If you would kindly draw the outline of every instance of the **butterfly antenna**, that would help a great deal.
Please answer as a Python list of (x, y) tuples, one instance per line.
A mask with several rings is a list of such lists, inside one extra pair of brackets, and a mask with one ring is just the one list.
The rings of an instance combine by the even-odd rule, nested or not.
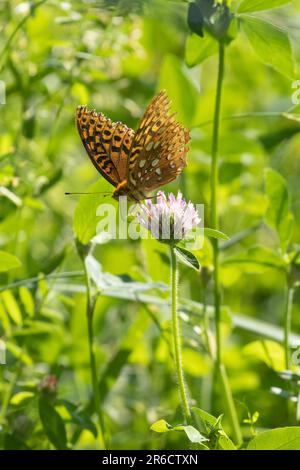
[(65, 192), (65, 195), (87, 195), (100, 194), (104, 196), (105, 197), (110, 196), (114, 193), (110, 192)]

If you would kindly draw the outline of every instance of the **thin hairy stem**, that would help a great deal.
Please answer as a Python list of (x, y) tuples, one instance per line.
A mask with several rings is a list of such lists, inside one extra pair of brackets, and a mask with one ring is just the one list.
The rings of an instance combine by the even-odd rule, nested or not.
[(173, 339), (174, 355), (177, 378), (179, 390), (179, 394), (183, 412), (184, 418), (187, 424), (190, 421), (191, 415), (187, 396), (182, 363), (181, 338), (180, 327), (177, 309), (177, 299), (178, 277), (178, 271), (177, 260), (175, 252), (174, 246), (170, 246), (171, 268), (171, 299), (172, 321), (172, 331)]

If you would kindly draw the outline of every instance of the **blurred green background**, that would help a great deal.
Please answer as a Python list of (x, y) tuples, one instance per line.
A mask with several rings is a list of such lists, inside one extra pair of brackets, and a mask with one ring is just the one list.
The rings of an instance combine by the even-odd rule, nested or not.
[[(14, 254), (22, 265), (0, 274), (0, 336), (6, 343), (7, 365), (0, 365), (0, 444), (2, 448), (52, 448), (39, 417), (38, 402), (43, 378), (49, 374), (58, 376), (56, 408), (66, 423), (69, 445), (78, 449), (99, 448), (92, 415), (86, 407), (91, 393), (82, 267), (74, 245), (73, 216), (78, 197), (64, 195), (65, 191), (84, 191), (100, 178), (85, 152), (74, 124), (75, 108), (83, 103), (135, 129), (146, 106), (156, 91), (166, 89), (181, 122), (191, 129), (191, 142), (187, 168), (177, 182), (165, 188), (173, 191), (182, 190), (186, 198), (205, 205), (205, 223), (209, 226), (211, 120), (213, 116), (217, 61), (215, 54), (200, 63), (195, 57), (201, 38), (191, 37), (187, 22), (187, 2), (159, 1), (55, 1), (26, 2), (1, 0), (0, 5), (0, 79), (6, 84), (6, 104), (0, 105), (0, 250)], [(292, 108), (292, 80), (259, 61), (244, 33), (240, 32), (227, 49), (222, 114), (229, 118), (221, 122), (219, 211), (221, 229), (235, 242), (224, 244), (221, 256), (224, 356), (241, 423), (258, 410), (257, 429), (264, 429), (297, 424), (295, 406), (297, 389), (277, 374), (284, 369), (284, 354), (279, 340), (282, 326), (286, 283), (285, 275), (278, 269), (249, 262), (224, 263), (230, 258), (257, 244), (278, 252), (278, 236), (263, 221), (268, 202), (265, 192), (264, 169), (271, 166), (285, 177), (295, 224), (290, 247), (298, 245), (300, 232), (300, 128), (295, 116), (290, 120), (279, 114)], [(181, 434), (159, 435), (150, 430), (151, 424), (162, 417), (172, 423), (181, 422), (172, 360), (169, 351), (169, 311), (162, 306), (119, 299), (108, 289), (97, 301), (95, 321), (96, 350), (106, 417), (112, 434), (112, 447), (116, 449), (188, 448), (188, 443)], [(164, 256), (165, 248), (154, 241), (139, 242), (116, 240), (97, 247), (95, 255), (105, 272), (118, 276), (123, 281), (169, 283), (169, 267)], [(182, 312), (184, 337), (184, 367), (191, 395), (199, 407), (217, 416), (224, 411), (218, 388), (213, 386), (213, 366), (203, 344), (201, 315), (191, 307)], [(180, 294), (182, 298), (213, 304), (211, 274), (212, 250), (209, 239), (205, 239), (204, 249), (198, 254), (204, 269), (199, 274), (181, 266)], [(300, 1), (264, 15), (289, 32), (296, 65), (300, 55)], [(300, 297), (296, 289), (293, 310), (293, 332), (300, 333)], [(167, 296), (154, 286), (150, 293), (158, 298)], [(245, 439), (252, 435), (248, 423), (243, 423)], [(129, 294), (125, 283), (117, 295)]]

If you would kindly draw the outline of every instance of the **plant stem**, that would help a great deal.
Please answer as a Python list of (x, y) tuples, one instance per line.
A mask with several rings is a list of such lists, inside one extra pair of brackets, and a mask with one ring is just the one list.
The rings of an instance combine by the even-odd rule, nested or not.
[(177, 260), (174, 246), (170, 245), (171, 271), (171, 298), (172, 320), (172, 330), (174, 351), (174, 355), (177, 378), (179, 390), (179, 394), (184, 416), (186, 423), (189, 423), (191, 416), (191, 414), (188, 402), (184, 378), (182, 363), (181, 338), (180, 327), (178, 315), (177, 310), (177, 299), (178, 277), (178, 271)]
[[(215, 323), (216, 346), (215, 363), (216, 372), (219, 379), (231, 423), (233, 433), (236, 443), (239, 444), (242, 442), (242, 436), (237, 414), (232, 395), (225, 367), (222, 362), (221, 325), (220, 294), (219, 265), (219, 247), (218, 240), (214, 238), (213, 243), (214, 282)], [(218, 72), (213, 125), (212, 146), (211, 153), (212, 157), (211, 168), (211, 179), (210, 183), (211, 191), (211, 225), (213, 229), (219, 230), (218, 205), (218, 156), (219, 134), (220, 117), (221, 105), (222, 87), (224, 75), (225, 53), (224, 43), (219, 42), (219, 56)]]
[(241, 444), (243, 440), (239, 422), (231, 390), (226, 370), (225, 366), (221, 363), (217, 371), (219, 375), (222, 392), (230, 418), (234, 440), (238, 446)]
[(289, 286), (287, 286), (286, 291), (286, 297), (284, 317), (284, 340), (285, 362), (285, 367), (286, 369), (290, 369), (290, 359), (289, 340), (291, 329), (292, 311), (294, 292), (294, 288)]
[(91, 294), (90, 280), (89, 279), (86, 268), (84, 263), (87, 294), (87, 308), (86, 308), (88, 328), (88, 341), (89, 345), (90, 365), (92, 382), (93, 394), (94, 405), (96, 413), (97, 413), (99, 426), (102, 437), (104, 448), (106, 450), (108, 441), (106, 432), (105, 427), (103, 415), (101, 407), (101, 403), (99, 389), (99, 384), (97, 378), (97, 374), (96, 359), (94, 349), (93, 317), (94, 315), (95, 300)]
[[(224, 58), (225, 53), (224, 46), (221, 42), (219, 45), (219, 60), (217, 84), (216, 93), (214, 117), (211, 156), (211, 179), (210, 183), (211, 189), (211, 224), (212, 228), (217, 230), (219, 229), (218, 212), (218, 207), (217, 203), (218, 199), (218, 155), (219, 133), (220, 116), (221, 104), (222, 86), (224, 74)], [(218, 369), (221, 363), (221, 348), (220, 325), (220, 297), (219, 274), (219, 247), (217, 239), (213, 239), (214, 265), (214, 289), (215, 311), (216, 346), (216, 364)]]

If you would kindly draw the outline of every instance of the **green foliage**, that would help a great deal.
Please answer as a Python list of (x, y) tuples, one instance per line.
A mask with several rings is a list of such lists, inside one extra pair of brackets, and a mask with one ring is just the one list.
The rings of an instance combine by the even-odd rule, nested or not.
[(204, 34), (204, 29), (216, 39), (220, 41), (228, 41), (229, 38), (227, 34), (232, 19), (232, 15), (227, 5), (223, 2), (216, 2), (213, 0), (197, 0), (194, 2), (189, 3), (188, 14), (188, 25), (193, 32), (202, 37)]
[(209, 448), (219, 450), (235, 450), (236, 448), (231, 440), (225, 432), (221, 423), (222, 419), (222, 415), (218, 418), (216, 418), (210, 414), (203, 410), (193, 406), (192, 410), (194, 418), (199, 427), (200, 432), (204, 434), (207, 438)]
[[(96, 194), (103, 191), (103, 193), (108, 192), (108, 194), (112, 192), (112, 187), (102, 179), (90, 186), (86, 192), (91, 193), (80, 197), (80, 200), (75, 209), (73, 226), (75, 235), (78, 241), (84, 245), (89, 243), (92, 238), (96, 236), (96, 232), (97, 224), (100, 220), (96, 218), (97, 208), (107, 202), (107, 194)], [(113, 204), (110, 199), (110, 204)]]
[(284, 269), (287, 267), (287, 264), (277, 252), (263, 246), (256, 246), (249, 247), (246, 252), (237, 254), (229, 258), (225, 259), (223, 263), (224, 265), (233, 264), (245, 264), (247, 269), (254, 271), (254, 272), (263, 270), (267, 268)]
[(189, 251), (179, 246), (176, 246), (175, 249), (176, 255), (179, 260), (179, 261), (196, 270), (197, 271), (199, 271), (200, 267), (199, 263), (195, 255)]
[(268, 198), (269, 203), (265, 217), (267, 223), (274, 229), (275, 229), (278, 235), (282, 249), (285, 251), (288, 245), (292, 235), (293, 226), (294, 222), (292, 213), (290, 211), (290, 201), (287, 187), (284, 178), (277, 172), (269, 168), (265, 172), (266, 193)]
[[(291, 359), (300, 342), (299, 300), (300, 264), (299, 106), (291, 101), (298, 88), (290, 80), (299, 73), (299, 3), (282, 0), (251, 0), (227, 2), (229, 9), (209, 2), (124, 1), (104, 2), (59, 2), (7, 0), (1, 2), (0, 76), (6, 87), (6, 104), (0, 104), (0, 358), (5, 348), (6, 364), (0, 364), (0, 449), (102, 449), (102, 444), (92, 391), (86, 315), (87, 297), (86, 270), (94, 311), (93, 324), (97, 382), (105, 422), (111, 434), (111, 449), (188, 449), (233, 450), (237, 448), (221, 388), (214, 381), (215, 341), (213, 275), (214, 270), (213, 243), (219, 246), (222, 354), (243, 434), (242, 449), (299, 449), (299, 365), (292, 363), (286, 371), (283, 323), (286, 287), (294, 289), (288, 345)], [(179, 267), (178, 310), (182, 332), (183, 365), (192, 408), (191, 422), (183, 426), (174, 373), (170, 310), (170, 264), (168, 246), (153, 240), (109, 239), (96, 231), (107, 213), (96, 212), (99, 205), (108, 204), (118, 214), (118, 203), (111, 197), (114, 189), (96, 170), (85, 153), (74, 123), (75, 108), (82, 103), (135, 129), (153, 94), (165, 87), (180, 122), (190, 129), (188, 164), (178, 181), (164, 187), (165, 192), (181, 190), (187, 200), (205, 205), (204, 224), (200, 249), (190, 250), (187, 243), (177, 244)], [(225, 70), (220, 123), (218, 201), (220, 230), (211, 230), (210, 184), (211, 172), (211, 147), (219, 42), (225, 46)], [(196, 5), (199, 16), (187, 20), (189, 5)], [(90, 192), (96, 194), (68, 195), (64, 192)]]
[(280, 428), (267, 431), (260, 434), (250, 441), (247, 448), (249, 450), (298, 450), (300, 443), (300, 428), (295, 426), (293, 427)]
[(205, 448), (208, 449), (207, 445), (203, 445), (203, 442), (207, 441), (208, 439), (201, 435), (199, 431), (194, 427), (190, 425), (180, 425), (172, 426), (164, 420), (160, 419), (151, 425), (151, 430), (152, 430), (158, 433), (172, 432), (176, 432), (181, 431), (185, 433), (188, 439), (192, 443), (197, 444), (201, 444), (201, 449)]
[(225, 234), (219, 230), (212, 229), (207, 227), (205, 227), (204, 230), (204, 234), (208, 237), (216, 239), (227, 240), (229, 240), (229, 237)]
[(191, 34), (187, 39), (186, 43), (185, 58), (186, 62), (189, 67), (192, 67), (202, 62), (206, 59), (214, 54), (216, 54), (218, 49), (216, 41), (212, 37), (207, 35), (203, 38), (199, 38), (196, 34)]
[(244, 0), (239, 3), (238, 10), (236, 10), (240, 13), (246, 13), (255, 12), (263, 10), (267, 10), (279, 7), (288, 3), (292, 0)]
[(257, 17), (244, 15), (242, 18), (242, 28), (255, 52), (263, 63), (271, 66), (276, 70), (290, 79), (294, 77), (294, 66), (291, 47), (289, 38), (286, 32), (269, 22)]
[(59, 414), (53, 406), (44, 399), (42, 397), (39, 401), (39, 411), (40, 417), (44, 430), (50, 441), (54, 446), (57, 450), (63, 450), (67, 448), (67, 440), (65, 426), (63, 420)]
[(9, 253), (2, 251), (0, 251), (0, 272), (5, 272), (15, 268), (21, 267), (21, 263), (19, 259), (15, 256)]

